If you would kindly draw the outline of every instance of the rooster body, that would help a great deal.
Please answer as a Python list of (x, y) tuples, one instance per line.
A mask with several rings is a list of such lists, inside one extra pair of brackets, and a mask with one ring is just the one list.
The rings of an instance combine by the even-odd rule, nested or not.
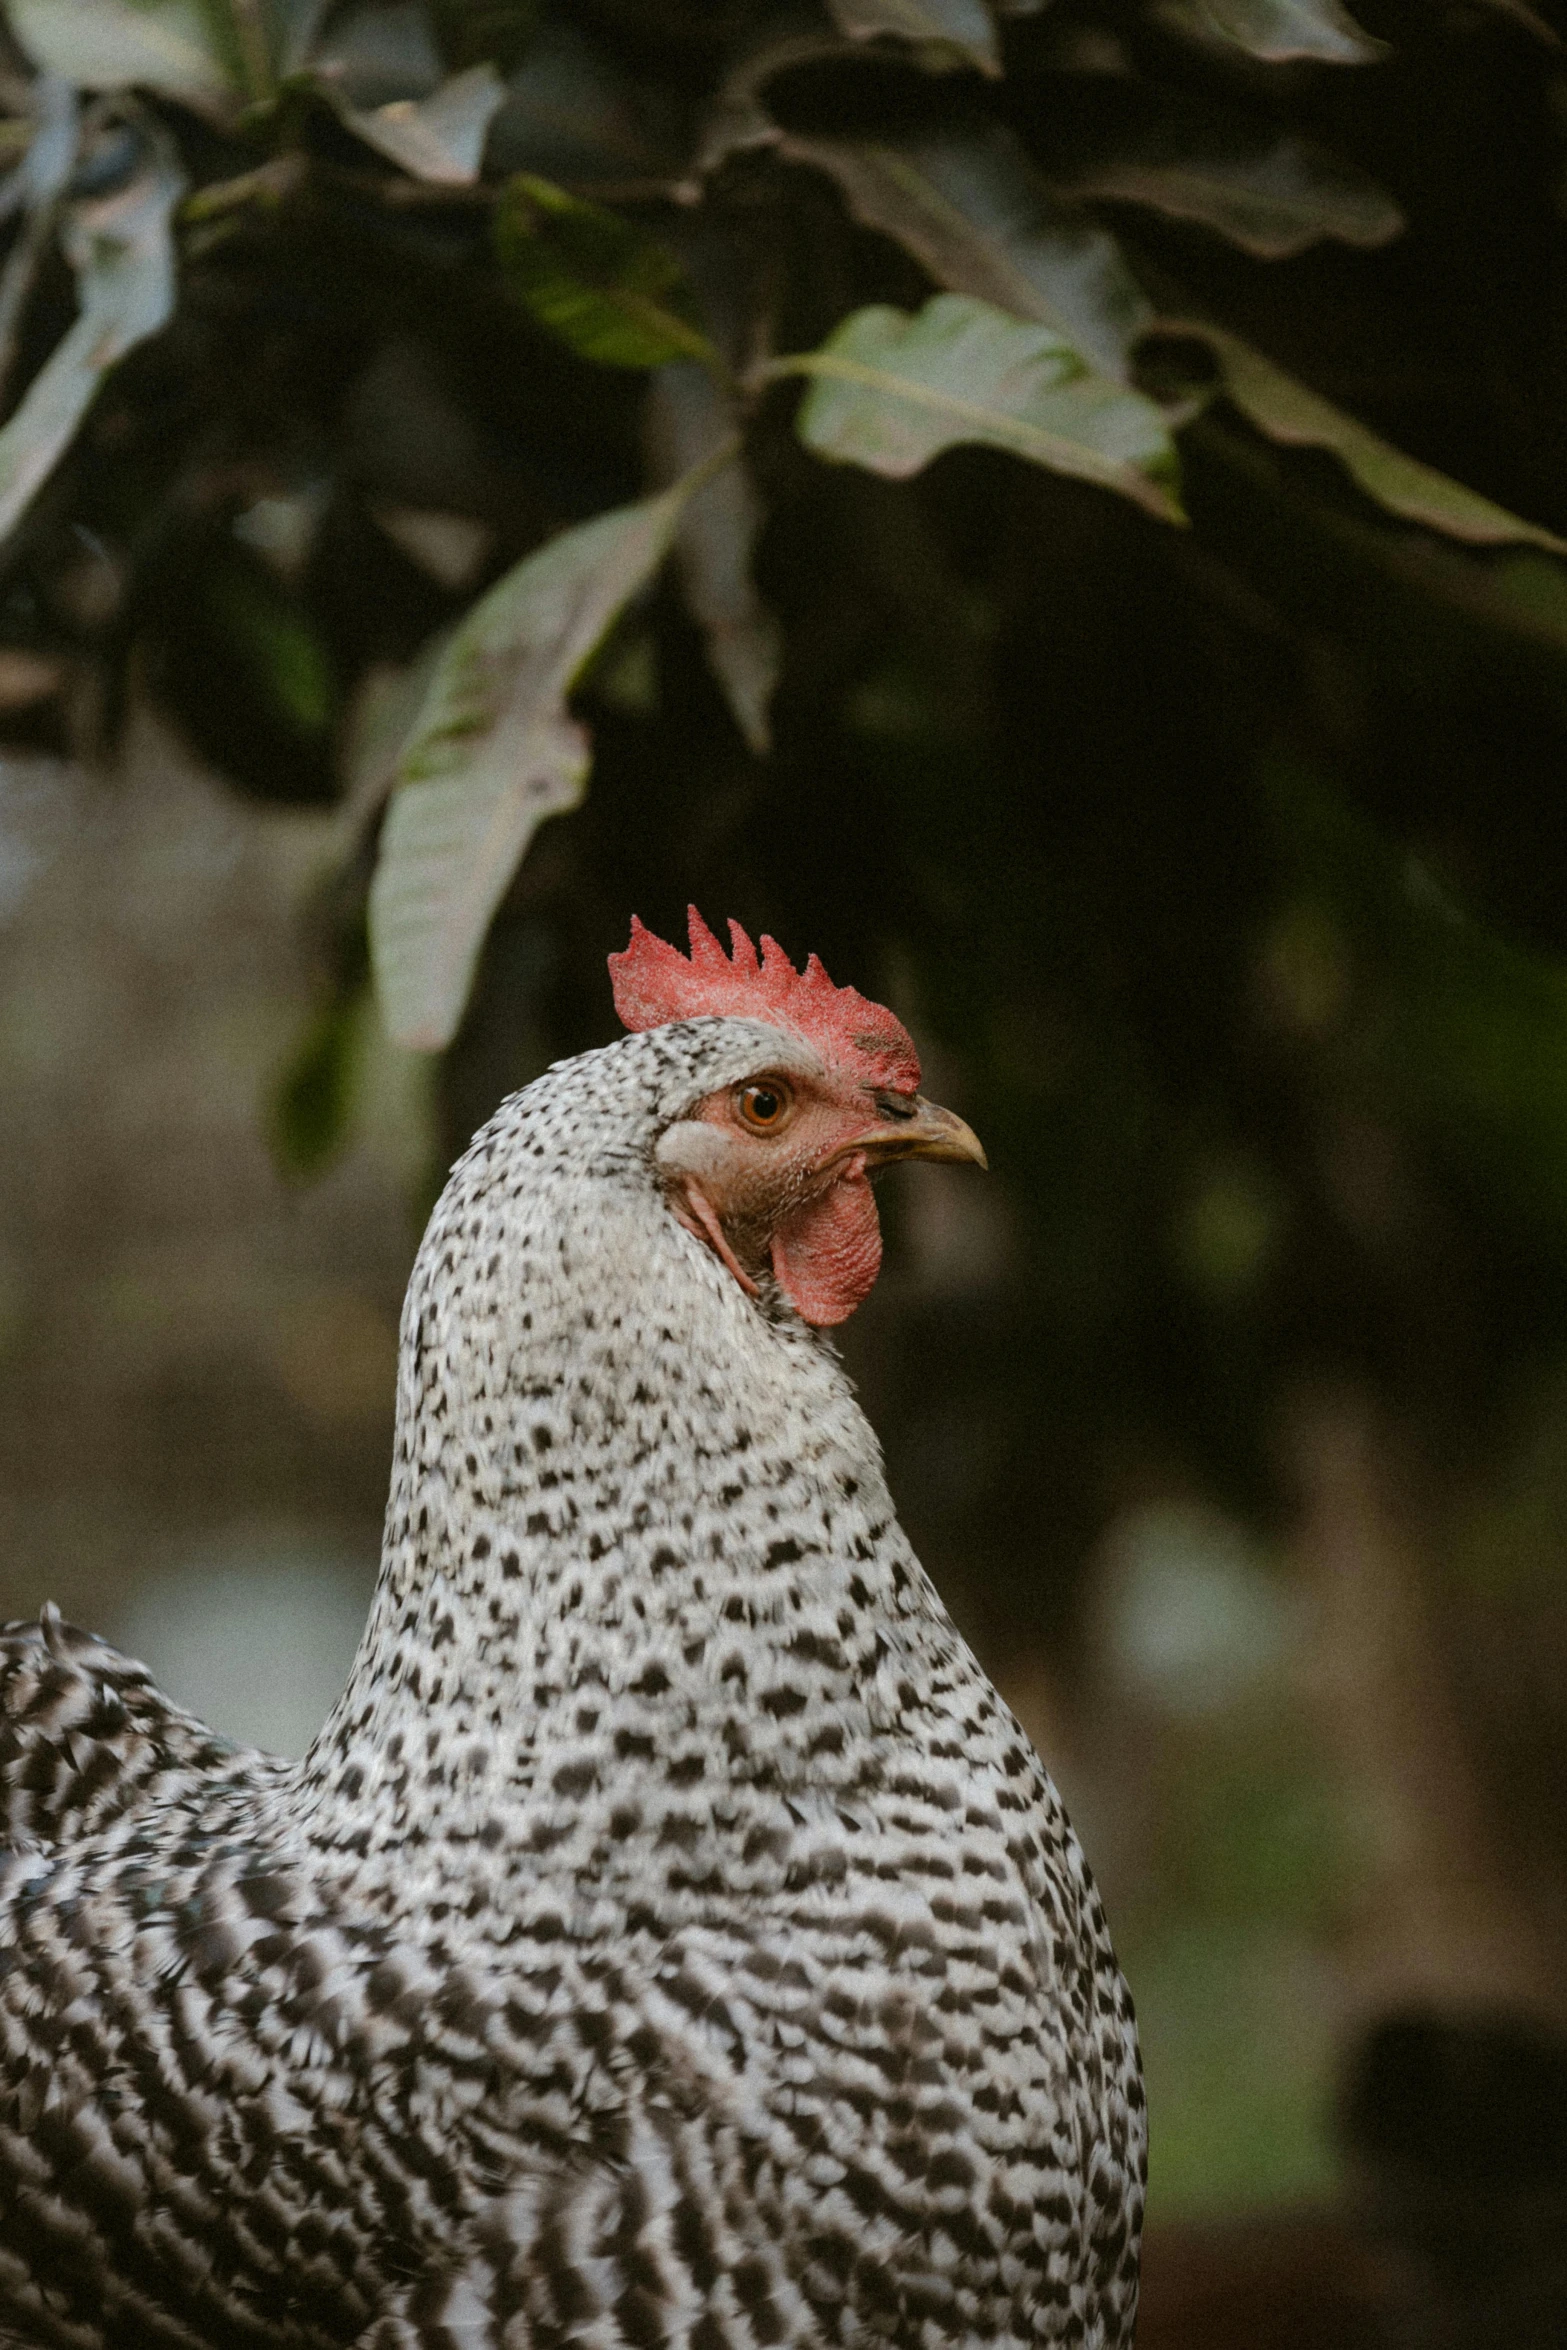
[(302, 1763), (237, 1752), (159, 1698), (139, 1669), (53, 1618), (0, 1639), (0, 2343), (64, 2350), (556, 2350), (751, 2350), (754, 2345), (1130, 2345), (1136, 2289), (1144, 2117), (1132, 2015), (1090, 1876), (1049, 1779), (952, 1625), (896, 1523), (877, 1448), (830, 1347), (766, 1278), (742, 1279), (672, 1211), (652, 1140), (763, 1066), (810, 1084), (810, 1047), (750, 1018), (697, 1018), (657, 1027), (556, 1069), (503, 1107), (456, 1168), (417, 1259), (403, 1318), (397, 1441), (381, 1578), (347, 1690)]

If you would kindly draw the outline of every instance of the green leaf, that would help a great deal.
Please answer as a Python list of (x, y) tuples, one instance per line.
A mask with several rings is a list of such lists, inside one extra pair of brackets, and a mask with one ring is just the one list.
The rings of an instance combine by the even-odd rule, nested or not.
[(243, 20), (251, 27), (248, 37), (252, 43), (257, 24), (263, 29), (275, 84), (304, 71), (318, 32), (331, 7), (333, 0), (261, 0), (258, 7), (253, 0), (206, 0), (209, 11), (216, 10), (238, 23)]
[(50, 209), (64, 192), (77, 162), (81, 111), (76, 86), (47, 70), (36, 75), (27, 92), (27, 112), (32, 125), (13, 117), (10, 126), (27, 141), (21, 159), (0, 188), (0, 216), (8, 217), (19, 208), (30, 214)]
[(326, 0), (8, 0), (8, 15), (17, 38), (34, 62), (88, 90), (141, 85), (221, 122), (230, 123), (246, 102), (273, 97), (280, 76), (297, 69), (323, 11)]
[(495, 219), (496, 248), (508, 285), (536, 317), (586, 358), (607, 365), (644, 369), (685, 357), (718, 367), (718, 354), (696, 321), (695, 307), (680, 264), (669, 251), (615, 213), (572, 195), (526, 172), (509, 181)]
[(470, 185), (478, 179), (489, 124), (505, 100), (505, 87), (492, 64), (484, 63), (452, 76), (424, 99), (400, 98), (368, 111), (340, 105), (341, 120), (360, 138), (416, 178), (438, 185)]
[(898, 479), (912, 475), (945, 448), (968, 442), (1000, 448), (1048, 468), (1117, 490), (1165, 521), (1181, 522), (1177, 459), (1161, 412), (1151, 401), (1093, 374), (1072, 347), (1046, 327), (1017, 320), (976, 299), (937, 295), (915, 316), (878, 304), (847, 318), (819, 351), (772, 362), (772, 375), (805, 374), (815, 379), (798, 418), (799, 437), (818, 454)]
[(904, 245), (939, 285), (1052, 328), (1109, 376), (1124, 377), (1130, 346), (1151, 322), (1152, 313), (1110, 233), (1050, 194), (1013, 134), (995, 125), (983, 131), (906, 142), (873, 144), (789, 135), (781, 140), (780, 153), (832, 175), (855, 219)]
[(457, 1031), (489, 921), (540, 823), (579, 800), (590, 768), (589, 736), (567, 711), (565, 697), (625, 606), (648, 582), (668, 551), (686, 503), (735, 453), (732, 441), (669, 490), (566, 531), (514, 568), (471, 609), (438, 659), (398, 760), (370, 901), (372, 957), (384, 1020), (395, 1041), (420, 1049), (439, 1050)]
[(1405, 220), (1398, 206), (1369, 176), (1311, 140), (1267, 133), (1240, 139), (1210, 125), (1177, 122), (1114, 145), (1072, 173), (1068, 185), (1076, 196), (1134, 202), (1209, 227), (1260, 258), (1286, 259), (1325, 237), (1367, 249), (1382, 245), (1401, 233)]
[(76, 277), (80, 313), (30, 385), (0, 434), (0, 541), (12, 530), (70, 442), (106, 375), (135, 344), (157, 332), (172, 314), (177, 286), (171, 217), (186, 185), (171, 152), (159, 141), (135, 179), (109, 196), (76, 202), (66, 213), (61, 240)]
[(397, 781), (400, 763), (431, 691), (431, 685), (463, 623), (458, 621), (439, 630), (420, 647), (414, 659), (404, 667), (376, 664), (360, 683), (348, 721), (342, 759), (346, 806), (368, 820), (383, 807)]
[(1201, 338), (1217, 358), (1228, 399), (1267, 437), (1284, 445), (1321, 447), (1336, 456), (1364, 492), (1391, 513), (1454, 538), (1477, 544), (1531, 543), (1567, 555), (1567, 543), (1539, 525), (1529, 523), (1406, 454), (1309, 389), (1237, 337), (1205, 323), (1160, 322), (1172, 331)]
[[(25, 319), (40, 268), (56, 237), (57, 211), (77, 164), (81, 112), (76, 88), (53, 72), (40, 72), (27, 90), (32, 130), (20, 162), (0, 186), (0, 218), (20, 211), (24, 217), (0, 270), (0, 388), (10, 384)], [(15, 128), (26, 129), (12, 117)]]
[(1200, 46), (1232, 54), (1238, 51), (1269, 64), (1308, 60), (1320, 63), (1356, 65), (1374, 62), (1391, 53), (1387, 43), (1366, 33), (1336, 0), (1161, 0), (1150, 14), (1167, 29)]
[(75, 0), (7, 0), (11, 27), (30, 58), (39, 66), (89, 90), (139, 84), (209, 114), (232, 115), (243, 87), (202, 0)]
[(831, 14), (842, 31), (857, 42), (889, 37), (927, 51), (952, 52), (991, 76), (1002, 72), (999, 41), (991, 17), (982, 0), (829, 0)]

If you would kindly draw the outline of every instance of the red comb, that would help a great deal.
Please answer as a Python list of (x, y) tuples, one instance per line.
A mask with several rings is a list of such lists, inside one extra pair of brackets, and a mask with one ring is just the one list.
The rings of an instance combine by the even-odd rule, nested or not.
[(727, 955), (694, 906), (689, 911), (690, 958), (649, 932), (634, 915), (627, 949), (608, 958), (617, 1012), (628, 1030), (643, 1031), (672, 1021), (701, 1016), (748, 1017), (791, 1029), (809, 1041), (829, 1066), (853, 1068), (865, 1084), (907, 1093), (917, 1091), (921, 1070), (912, 1040), (895, 1017), (851, 988), (836, 988), (815, 954), (800, 973), (773, 939), (763, 935), (760, 955), (742, 926), (730, 920), (732, 953)]

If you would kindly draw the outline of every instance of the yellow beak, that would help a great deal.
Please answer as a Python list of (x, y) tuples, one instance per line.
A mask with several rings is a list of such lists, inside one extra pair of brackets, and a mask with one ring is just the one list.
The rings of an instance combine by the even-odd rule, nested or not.
[(988, 1166), (988, 1160), (979, 1139), (965, 1121), (952, 1112), (917, 1095), (908, 1113), (889, 1116), (856, 1143), (877, 1165), (913, 1158)]

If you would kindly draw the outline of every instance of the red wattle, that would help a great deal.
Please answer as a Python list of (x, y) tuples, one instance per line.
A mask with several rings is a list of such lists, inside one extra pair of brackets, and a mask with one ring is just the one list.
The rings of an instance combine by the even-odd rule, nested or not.
[(807, 1324), (829, 1328), (845, 1320), (869, 1294), (881, 1266), (882, 1246), (877, 1209), (871, 1184), (862, 1172), (845, 1174), (822, 1196), (776, 1228), (771, 1245), (772, 1268), (780, 1286)]

